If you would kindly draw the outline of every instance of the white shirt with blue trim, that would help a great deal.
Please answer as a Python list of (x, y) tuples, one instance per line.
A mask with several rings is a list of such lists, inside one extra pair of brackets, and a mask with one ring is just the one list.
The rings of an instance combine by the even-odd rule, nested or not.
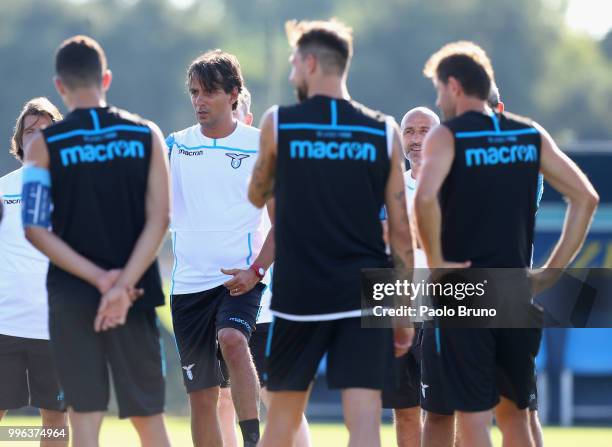
[(254, 207), (249, 201), (247, 196), (251, 175), (258, 155), (260, 130), (237, 121), (236, 129), (227, 137), (220, 139), (212, 139), (203, 135), (199, 124), (171, 134), (166, 141), (169, 148), (173, 195), (171, 222), (172, 241), (175, 260), (172, 275), (171, 294), (182, 294), (200, 292), (219, 286), (231, 277), (220, 272), (220, 268), (248, 268), (258, 256), (269, 228), (263, 218), (265, 210)]
[(22, 181), (23, 167), (0, 178), (0, 193), (4, 207), (4, 216), (0, 226), (0, 334), (17, 337), (49, 340), (46, 280), (48, 266), (48, 259), (28, 242), (25, 237), (21, 219), (22, 203)]

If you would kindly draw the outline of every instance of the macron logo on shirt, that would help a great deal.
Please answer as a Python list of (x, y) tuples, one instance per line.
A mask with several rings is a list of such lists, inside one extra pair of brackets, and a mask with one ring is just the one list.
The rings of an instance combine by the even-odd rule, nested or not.
[(60, 152), (61, 161), (63, 166), (73, 165), (81, 163), (106, 162), (118, 158), (144, 158), (144, 147), (143, 143), (137, 140), (117, 140), (104, 144), (92, 144), (78, 145), (71, 147), (61, 149)]
[(304, 159), (353, 160), (361, 160), (373, 162), (376, 160), (376, 148), (373, 144), (351, 141), (340, 142), (334, 141), (323, 141), (293, 140), (290, 144), (290, 154), (291, 158)]
[(529, 144), (530, 145), (495, 146), (491, 146), (487, 149), (483, 148), (470, 148), (465, 151), (465, 158), (467, 167), (486, 165), (508, 164), (536, 162), (538, 158), (537, 150), (535, 145)]

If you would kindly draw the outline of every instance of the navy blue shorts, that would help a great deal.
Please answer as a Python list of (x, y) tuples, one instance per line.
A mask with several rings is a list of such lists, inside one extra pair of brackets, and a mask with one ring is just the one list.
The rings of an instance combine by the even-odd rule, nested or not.
[(223, 367), (221, 354), (217, 338), (218, 331), (224, 328), (233, 328), (239, 330), (249, 340), (254, 329), (264, 286), (259, 282), (250, 292), (237, 296), (231, 296), (229, 290), (223, 285), (205, 291), (188, 294), (172, 295), (171, 306), (174, 331), (183, 373), (184, 383), (188, 393), (216, 386), (227, 386), (229, 379), (227, 369)]

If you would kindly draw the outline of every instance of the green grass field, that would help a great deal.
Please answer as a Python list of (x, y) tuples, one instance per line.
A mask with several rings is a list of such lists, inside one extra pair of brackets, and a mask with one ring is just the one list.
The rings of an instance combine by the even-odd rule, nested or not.
[[(553, 447), (608, 447), (612, 446), (612, 429), (598, 428), (545, 428), (545, 445)], [(125, 447), (138, 446), (138, 438), (128, 421), (120, 421), (112, 417), (108, 417), (102, 426), (101, 441), (101, 447)], [(313, 447), (341, 447), (347, 444), (348, 438), (345, 428), (340, 424), (319, 424), (311, 424)], [(188, 418), (169, 417), (167, 421), (173, 447), (191, 447)], [(34, 417), (12, 417), (8, 415), (0, 424), (5, 425), (33, 426), (39, 424), (39, 419)], [(385, 424), (382, 431), (382, 446), (391, 447), (395, 445), (394, 431), (391, 425)], [(31, 442), (4, 443), (0, 441), (0, 447), (14, 445), (21, 447), (33, 447), (39, 444)], [(501, 446), (499, 432), (494, 428), (494, 446)]]

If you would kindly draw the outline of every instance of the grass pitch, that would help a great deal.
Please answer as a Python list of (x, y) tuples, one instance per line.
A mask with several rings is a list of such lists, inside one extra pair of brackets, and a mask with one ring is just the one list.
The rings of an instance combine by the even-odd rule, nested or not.
[[(599, 447), (612, 447), (612, 428), (550, 428), (544, 427), (545, 445), (555, 447), (574, 447), (578, 446)], [(120, 421), (112, 416), (105, 418), (101, 432), (101, 447), (135, 447), (139, 446), (137, 435), (128, 421)], [(340, 447), (348, 444), (348, 436), (343, 424), (335, 424), (315, 423), (311, 425), (312, 443), (313, 447)], [(168, 417), (167, 423), (170, 434), (172, 447), (192, 447), (188, 418)], [(32, 426), (41, 423), (38, 417), (12, 417), (8, 414), (0, 423), (3, 426)], [(393, 427), (385, 423), (382, 430), (382, 446), (391, 447), (395, 446), (395, 439)], [(0, 446), (39, 447), (37, 442), (22, 442), (0, 441)], [(501, 447), (501, 438), (497, 429), (493, 430), (494, 443), (495, 447)]]

